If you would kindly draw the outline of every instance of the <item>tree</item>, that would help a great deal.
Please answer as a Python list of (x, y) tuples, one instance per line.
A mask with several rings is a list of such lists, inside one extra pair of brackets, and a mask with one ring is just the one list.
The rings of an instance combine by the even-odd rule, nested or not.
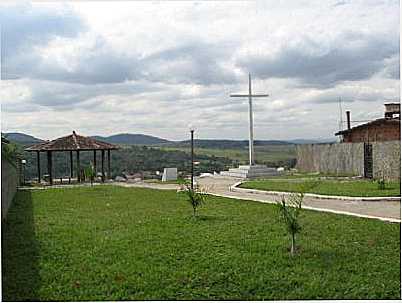
[(301, 231), (301, 226), (299, 222), (299, 217), (300, 211), (302, 207), (302, 202), (304, 197), (304, 193), (300, 193), (296, 194), (292, 194), (287, 201), (283, 195), (281, 201), (278, 201), (277, 204), (279, 213), (282, 220), (285, 224), (287, 230), (291, 237), (291, 255), (295, 255), (296, 245), (296, 234)]
[(1, 142), (2, 152), (2, 156), (12, 165), (15, 167), (18, 156), (20, 156), (20, 150), (19, 152), (18, 147), (16, 144), (12, 143), (5, 137), (4, 137), (2, 133)]

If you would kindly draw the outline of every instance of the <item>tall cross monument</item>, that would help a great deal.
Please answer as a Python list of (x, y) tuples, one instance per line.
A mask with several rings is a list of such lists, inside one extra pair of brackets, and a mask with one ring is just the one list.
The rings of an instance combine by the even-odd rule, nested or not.
[(249, 90), (248, 94), (231, 94), (230, 97), (240, 97), (245, 98), (243, 97), (248, 97), (249, 103), (249, 163), (250, 167), (254, 165), (255, 164), (254, 160), (254, 156), (253, 135), (253, 119), (252, 102), (252, 98), (255, 97), (267, 97), (270, 95), (266, 94), (252, 94), (251, 77), (250, 72), (249, 75)]

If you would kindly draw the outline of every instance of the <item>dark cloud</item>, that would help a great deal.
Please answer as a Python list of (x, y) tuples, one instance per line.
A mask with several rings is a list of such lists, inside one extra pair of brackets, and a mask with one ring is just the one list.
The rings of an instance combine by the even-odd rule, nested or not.
[[(68, 68), (49, 58), (42, 58), (36, 47), (44, 48), (56, 37), (73, 38), (88, 31), (86, 23), (70, 9), (65, 6), (61, 12), (35, 7), (28, 4), (0, 8), (0, 17), (2, 21), (2, 79), (25, 78), (86, 84), (97, 84), (122, 83), (128, 80), (146, 79), (150, 81), (174, 84), (178, 83), (207, 85), (238, 82), (232, 69), (225, 67), (221, 64), (227, 61), (233, 46), (225, 44), (217, 45), (212, 45), (198, 41), (183, 41), (181, 45), (155, 53), (142, 59), (138, 54), (117, 54), (105, 40), (99, 36), (95, 37), (95, 41), (88, 41), (86, 47), (81, 50), (74, 59), (74, 68)], [(71, 43), (77, 43), (72, 38)], [(60, 100), (61, 104), (65, 100)]]
[(392, 79), (396, 79), (399, 80), (400, 78), (400, 56), (399, 54), (395, 56), (384, 61), (384, 68), (383, 72), (384, 76)]
[(346, 1), (337, 1), (336, 3), (332, 5), (334, 7), (347, 5), (349, 3)]
[(340, 97), (342, 102), (343, 103), (347, 103), (363, 101), (364, 102), (373, 102), (384, 101), (385, 92), (378, 90), (374, 90), (370, 91), (364, 90), (360, 91), (359, 88), (347, 89), (340, 87), (334, 89), (324, 90), (322, 91), (316, 96), (307, 100), (311, 103), (323, 104), (332, 103), (338, 103)]
[[(38, 60), (32, 53), (35, 46), (44, 46), (52, 39), (57, 36), (64, 37), (76, 37), (80, 32), (85, 31), (86, 25), (84, 21), (72, 11), (65, 7), (62, 12), (52, 11), (37, 7), (33, 8), (31, 4), (18, 4), (20, 5), (0, 7), (1, 33), (1, 50), (2, 72), (3, 78), (7, 78), (8, 73), (18, 76)], [(29, 65), (24, 64), (29, 63)]]
[[(140, 72), (141, 68), (137, 59), (124, 55), (118, 55), (103, 42), (99, 43), (96, 50), (89, 50), (83, 51), (78, 54), (78, 62), (75, 62), (75, 66), (73, 70), (68, 70), (63, 66), (53, 64), (43, 60), (35, 64), (31, 70), (32, 72), (31, 77), (37, 79), (56, 81), (60, 81), (69, 83), (90, 84), (101, 84), (122, 83), (129, 80), (136, 80), (140, 78)], [(96, 40), (102, 40), (100, 37)]]
[(60, 109), (64, 107), (69, 108), (78, 106), (82, 107), (84, 103), (99, 96), (111, 96), (116, 95), (123, 96), (128, 95), (132, 96), (134, 101), (137, 96), (145, 92), (150, 94), (161, 91), (165, 88), (158, 84), (142, 82), (131, 82), (112, 84), (105, 84), (87, 85), (72, 83), (67, 83), (44, 81), (35, 81), (30, 83), (32, 90), (32, 98), (31, 102), (35, 104), (47, 107), (56, 108)]
[(142, 62), (144, 69), (144, 76), (151, 81), (160, 81), (168, 83), (188, 83), (204, 85), (232, 83), (237, 83), (238, 80), (232, 69), (223, 66), (222, 63), (230, 60), (233, 46), (226, 44), (214, 45), (201, 42), (193, 42), (189, 41), (184, 45), (161, 51), (145, 58)]
[(337, 40), (337, 44), (328, 50), (324, 50), (320, 45), (307, 40), (304, 45), (293, 46), (282, 49), (273, 56), (258, 56), (243, 58), (239, 60), (237, 64), (245, 70), (249, 70), (258, 77), (265, 79), (268, 78), (290, 78), (297, 79), (302, 86), (325, 87), (332, 86), (344, 81), (355, 81), (367, 79), (384, 68), (384, 61), (399, 53), (399, 39), (387, 39), (387, 37), (380, 36), (366, 35), (362, 33), (345, 33)]
[[(130, 80), (138, 80), (145, 79), (149, 81), (173, 84), (197, 84), (206, 85), (230, 83), (238, 82), (233, 70), (223, 65), (229, 60), (233, 45), (224, 44), (213, 45), (199, 41), (192, 41), (182, 42), (179, 46), (157, 52), (144, 58), (137, 54), (119, 54), (107, 43), (103, 37), (96, 36), (93, 41), (86, 42), (85, 48), (81, 48), (74, 58), (74, 66), (69, 68), (50, 58), (42, 58), (35, 48), (36, 46), (45, 47), (54, 37), (73, 37), (80, 32), (85, 32), (85, 28), (79, 18), (74, 16), (72, 12), (57, 18), (42, 11), (25, 8), (13, 8), (7, 16), (14, 16), (4, 20), (7, 25), (3, 41), (6, 48), (3, 58), (2, 74), (4, 79), (16, 77), (86, 84), (95, 84), (120, 83)], [(32, 26), (29, 30), (19, 32), (18, 28), (22, 25), (28, 26), (37, 18), (41, 18), (41, 22)], [(27, 17), (30, 11), (32, 16)], [(71, 39), (71, 43), (77, 42)], [(5, 10), (1, 12), (6, 15)], [(47, 32), (46, 27), (50, 28)]]

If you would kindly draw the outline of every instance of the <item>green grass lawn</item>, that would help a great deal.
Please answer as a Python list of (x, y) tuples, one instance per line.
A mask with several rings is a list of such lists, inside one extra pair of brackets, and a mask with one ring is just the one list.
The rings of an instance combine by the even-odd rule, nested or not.
[[(336, 178), (340, 179), (344, 179), (348, 177), (352, 177), (355, 175), (349, 174), (342, 174), (328, 173), (308, 172), (297, 172), (285, 171), (285, 173), (281, 175), (273, 176), (269, 177), (269, 179), (315, 179), (332, 178), (336, 179)], [(259, 180), (265, 180), (265, 178), (263, 178)]]
[(303, 188), (307, 188), (306, 192), (310, 193), (326, 195), (345, 196), (365, 197), (400, 196), (400, 181), (387, 182), (385, 190), (378, 189), (377, 181), (363, 180), (317, 180), (312, 179), (311, 181), (283, 180), (266, 179), (264, 180), (258, 180), (246, 181), (239, 186), (242, 188), (246, 188), (270, 191), (299, 192)]
[(169, 191), (111, 186), (88, 187), (26, 191), (19, 192), (2, 229), (3, 300), (20, 301), (144, 300), (151, 299), (187, 300), (196, 299), (254, 300), (335, 299), (397, 299), (401, 297), (400, 276), (400, 224), (368, 219), (303, 210), (301, 216), (303, 229), (298, 241), (300, 252), (294, 258), (288, 254), (289, 240), (284, 228), (278, 221), (275, 205), (216, 197), (211, 197), (200, 211), (198, 220), (191, 217), (192, 210), (184, 195)]
[(180, 179), (174, 180), (164, 181), (157, 179), (146, 179), (142, 181), (146, 183), (167, 184), (183, 184), (189, 180)]

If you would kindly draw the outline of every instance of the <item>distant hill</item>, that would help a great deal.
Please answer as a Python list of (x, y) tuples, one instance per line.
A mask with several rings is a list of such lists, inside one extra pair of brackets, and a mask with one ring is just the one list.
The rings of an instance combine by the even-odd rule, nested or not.
[[(171, 141), (154, 136), (139, 134), (131, 134), (126, 133), (122, 134), (118, 134), (109, 136), (92, 136), (92, 138), (102, 141), (114, 144), (141, 145), (155, 145), (177, 147), (186, 147), (190, 146), (190, 140), (178, 141)], [(248, 140), (209, 139), (194, 139), (195, 143), (197, 147), (206, 148), (222, 148), (220, 149), (244, 148), (248, 148)], [(295, 139), (291, 140), (254, 140), (254, 146), (279, 145), (307, 144), (322, 143), (329, 143), (336, 142), (336, 139)], [(15, 142), (24, 145), (30, 145), (44, 142), (44, 140), (35, 137), (27, 134), (17, 132), (5, 133), (4, 134), (11, 142)]]
[(17, 143), (24, 145), (36, 144), (39, 143), (44, 142), (44, 140), (37, 138), (33, 136), (22, 133), (17, 132), (13, 133), (15, 132), (11, 133), (4, 133), (5, 136), (9, 141)]
[(160, 138), (152, 136), (140, 134), (116, 134), (118, 135), (106, 136), (108, 137), (96, 136), (92, 136), (92, 138), (109, 143), (116, 144), (125, 144), (148, 145), (152, 145), (169, 143), (170, 141)]

